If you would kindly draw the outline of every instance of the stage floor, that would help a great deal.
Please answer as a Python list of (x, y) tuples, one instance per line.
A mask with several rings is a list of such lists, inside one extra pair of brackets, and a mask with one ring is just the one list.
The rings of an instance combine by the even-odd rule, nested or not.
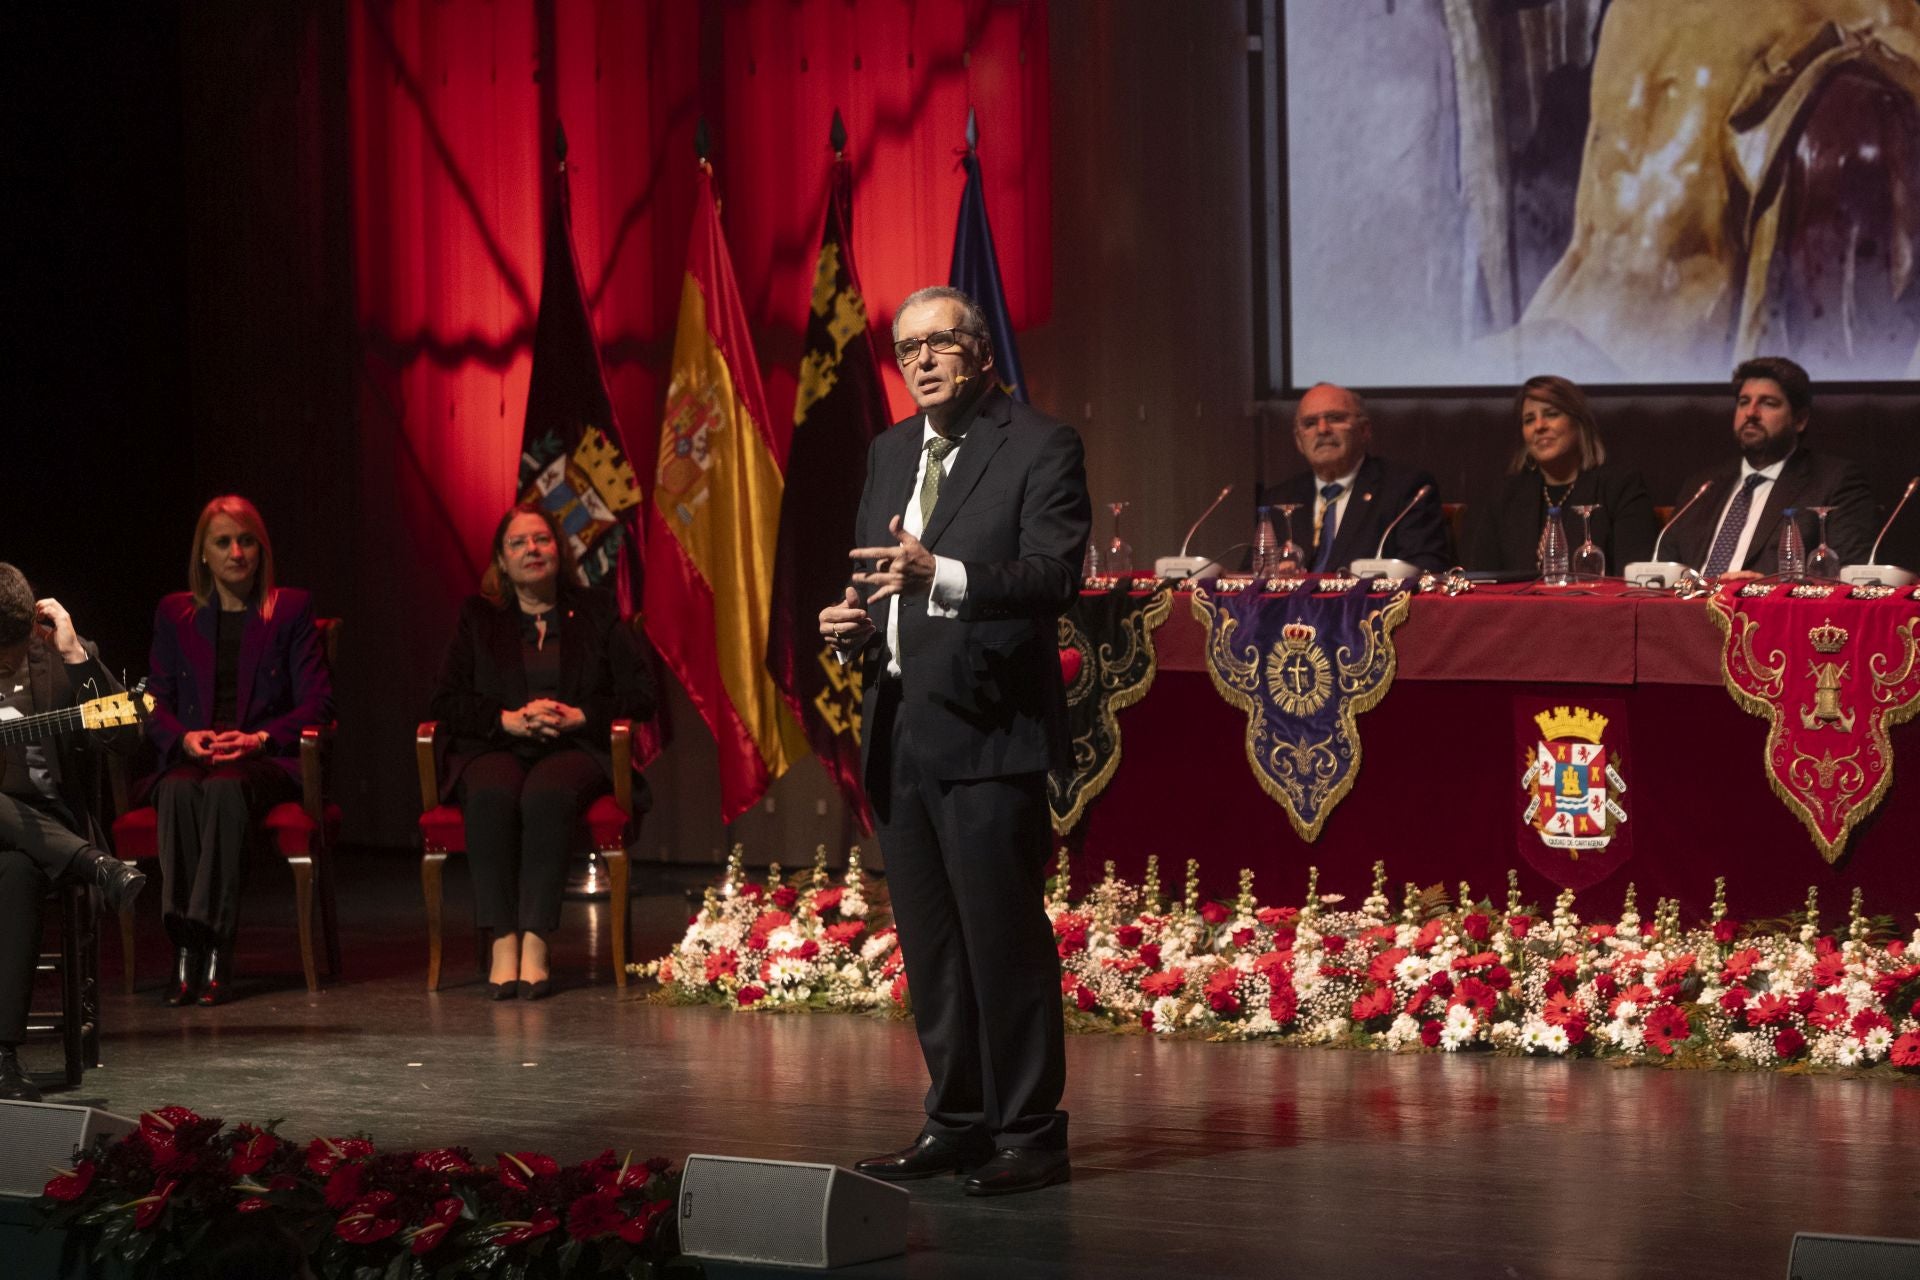
[[(909, 1256), (838, 1273), (857, 1276), (1750, 1277), (1783, 1274), (1794, 1230), (1920, 1237), (1920, 1087), (1760, 1073), (1688, 1072), (1444, 1055), (1394, 1056), (1092, 1034), (1068, 1040), (1075, 1181), (1027, 1197), (968, 1199), (951, 1178), (914, 1184)], [(250, 884), (237, 976), (241, 999), (218, 1009), (167, 1010), (157, 1002), (167, 959), (150, 898), (141, 921), (142, 990), (120, 995), (117, 940), (104, 943), (103, 1059), (78, 1088), (48, 1097), (128, 1113), (171, 1102), (234, 1121), (280, 1118), (290, 1139), (364, 1131), (384, 1146), (470, 1145), (478, 1154), (533, 1149), (574, 1160), (608, 1147), (681, 1160), (691, 1151), (842, 1163), (907, 1142), (917, 1130), (924, 1077), (909, 1022), (865, 1017), (743, 1014), (655, 1006), (612, 986), (600, 908), (571, 903), (554, 952), (563, 989), (545, 1003), (489, 1002), (474, 969), (464, 864), (449, 860), (447, 986), (429, 996), (415, 856), (363, 852), (341, 859), (344, 977), (310, 998), (300, 978), (288, 879), (266, 866)], [(639, 955), (652, 958), (678, 935), (707, 871), (646, 866), (633, 910)], [(29, 1066), (52, 1072), (58, 1047), (28, 1049)]]

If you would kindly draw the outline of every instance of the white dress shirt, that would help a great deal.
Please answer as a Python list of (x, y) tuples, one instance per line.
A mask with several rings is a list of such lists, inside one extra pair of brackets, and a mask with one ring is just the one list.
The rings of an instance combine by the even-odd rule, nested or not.
[[(1313, 540), (1306, 548), (1311, 556), (1319, 542), (1319, 532), (1325, 526), (1329, 509), (1333, 512), (1335, 537), (1344, 521), (1346, 509), (1354, 493), (1358, 473), (1365, 460), (1364, 455), (1353, 469), (1332, 481), (1322, 481), (1316, 476), (1312, 476), (1313, 503), (1314, 517), (1311, 532)], [(1327, 483), (1337, 483), (1343, 486), (1342, 490), (1332, 503), (1325, 502), (1319, 495)]]
[[(936, 555), (934, 576), (926, 608), (929, 617), (957, 617), (966, 598), (967, 578), (964, 562)], [(904, 530), (916, 538), (922, 537), (926, 523), (921, 514), (919, 496), (930, 454), (926, 445), (938, 436), (929, 419), (923, 417), (923, 435), (913, 481), (902, 517)], [(899, 640), (899, 595), (888, 599), (886, 634), (889, 653), (888, 674), (896, 678), (901, 675)], [(949, 477), (965, 441), (962, 436), (942, 461), (943, 478)]]
[(1731, 569), (1737, 570), (1743, 567), (1758, 528), (1764, 505), (1771, 491), (1769, 485), (1780, 477), (1787, 458), (1783, 458), (1764, 468), (1755, 468), (1743, 458), (1740, 471), (1716, 521), (1714, 538), (1708, 541), (1709, 552), (1734, 501), (1738, 496), (1749, 475), (1760, 475), (1764, 482), (1755, 486), (1751, 496), (1745, 524), (1728, 563)]

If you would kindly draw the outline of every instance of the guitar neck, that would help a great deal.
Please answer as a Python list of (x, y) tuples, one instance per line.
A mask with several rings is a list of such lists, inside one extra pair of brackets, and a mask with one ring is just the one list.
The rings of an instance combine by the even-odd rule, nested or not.
[(84, 727), (85, 723), (81, 707), (73, 707), (23, 717), (0, 722), (0, 746), (11, 745), (59, 735)]

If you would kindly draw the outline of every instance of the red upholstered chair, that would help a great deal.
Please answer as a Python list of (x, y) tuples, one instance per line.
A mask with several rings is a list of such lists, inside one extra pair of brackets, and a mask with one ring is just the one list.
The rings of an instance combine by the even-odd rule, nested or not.
[[(334, 725), (304, 726), (299, 749), (302, 799), (280, 803), (269, 810), (262, 821), (268, 848), (288, 865), (294, 880), (303, 971), (309, 993), (319, 991), (313, 943), (313, 906), (317, 881), (328, 977), (338, 979), (340, 963), (335, 886), (330, 851), (336, 846), (341, 820), (341, 808), (328, 799), (328, 762)], [(115, 761), (114, 789), (118, 816), (111, 829), (116, 852), (121, 858), (134, 861), (157, 858), (157, 812), (151, 805), (127, 809), (124, 773)], [(133, 907), (121, 911), (121, 933), (126, 993), (134, 990)], [(315, 620), (329, 669), (333, 671), (341, 620), (322, 617)]]
[[(626, 846), (632, 819), (632, 721), (614, 720), (611, 731), (613, 791), (595, 800), (584, 813), (574, 838), (577, 847), (593, 851), (607, 866), (609, 877), (612, 950), (616, 986), (626, 987), (629, 864)], [(418, 821), (423, 843), (421, 875), (429, 930), (428, 991), (438, 991), (442, 956), (443, 868), (447, 855), (467, 851), (464, 817), (458, 805), (441, 802), (436, 746), (444, 727), (437, 720), (420, 723), (416, 733), (416, 756), (423, 813)]]

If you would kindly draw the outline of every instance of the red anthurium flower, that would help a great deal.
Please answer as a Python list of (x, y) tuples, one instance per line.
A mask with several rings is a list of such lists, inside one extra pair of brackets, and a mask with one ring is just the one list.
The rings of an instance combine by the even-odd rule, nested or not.
[(134, 1222), (136, 1228), (143, 1230), (150, 1228), (161, 1218), (169, 1204), (170, 1198), (177, 1185), (177, 1179), (165, 1179), (157, 1183), (148, 1196), (134, 1202), (136, 1210)]
[(670, 1198), (646, 1203), (639, 1212), (623, 1221), (617, 1229), (621, 1239), (629, 1245), (637, 1245), (645, 1242), (651, 1235), (657, 1222), (671, 1213), (674, 1203)]
[(260, 1211), (271, 1207), (270, 1202), (259, 1196), (248, 1196), (235, 1203), (234, 1210), (238, 1213), (251, 1213)]
[(1837, 1030), (1847, 1021), (1848, 1003), (1845, 995), (1835, 992), (1818, 995), (1812, 1008), (1806, 1015), (1810, 1025), (1823, 1030)]
[(508, 1247), (526, 1242), (553, 1231), (560, 1226), (560, 1219), (554, 1211), (543, 1206), (536, 1209), (529, 1220), (523, 1221), (504, 1222), (497, 1224), (493, 1242), (504, 1247)]
[(567, 1231), (570, 1238), (577, 1240), (588, 1240), (616, 1232), (624, 1220), (624, 1216), (617, 1206), (615, 1193), (608, 1190), (589, 1192), (575, 1200), (567, 1210)]
[(1920, 1068), (1920, 1032), (1906, 1032), (1894, 1040), (1890, 1048), (1889, 1059), (1896, 1066), (1904, 1068)]
[(559, 1170), (558, 1162), (552, 1157), (534, 1152), (500, 1153), (497, 1175), (501, 1183), (516, 1190), (527, 1190), (538, 1177), (553, 1177)]
[(1774, 1040), (1775, 1053), (1782, 1058), (1791, 1058), (1805, 1048), (1806, 1042), (1804, 1035), (1795, 1028), (1785, 1027), (1777, 1033)]
[(1217, 926), (1226, 922), (1231, 916), (1231, 912), (1224, 906), (1219, 903), (1210, 901), (1202, 904), (1200, 914), (1203, 921), (1210, 926)]
[(228, 1171), (235, 1176), (246, 1176), (260, 1171), (281, 1145), (280, 1140), (272, 1134), (250, 1125), (241, 1125), (235, 1130), (239, 1139), (231, 1153), (228, 1164)]
[(82, 1161), (71, 1170), (60, 1173), (48, 1181), (42, 1193), (48, 1198), (63, 1203), (71, 1203), (84, 1195), (94, 1179), (97, 1170), (94, 1161)]
[(431, 1251), (440, 1244), (458, 1221), (463, 1211), (463, 1202), (455, 1197), (444, 1197), (436, 1202), (427, 1220), (418, 1227), (411, 1229), (406, 1235), (412, 1256), (421, 1256)]
[(1351, 1008), (1351, 1014), (1354, 1020), (1363, 1022), (1369, 1019), (1388, 1015), (1393, 1009), (1393, 993), (1388, 986), (1382, 984), (1376, 986), (1353, 1002)]
[(328, 1176), (324, 1190), (325, 1203), (332, 1209), (344, 1209), (360, 1200), (364, 1194), (364, 1182), (365, 1166), (359, 1163), (341, 1163), (336, 1166)]
[(420, 1170), (444, 1174), (465, 1173), (474, 1172), (475, 1166), (456, 1148), (442, 1148), (418, 1153), (414, 1158), (413, 1167)]
[(188, 1109), (177, 1106), (165, 1106), (142, 1114), (139, 1119), (141, 1136), (149, 1141), (166, 1139), (182, 1126), (200, 1121), (200, 1116)]
[(317, 1138), (308, 1145), (306, 1157), (307, 1167), (315, 1174), (326, 1177), (340, 1161), (361, 1158), (372, 1155), (374, 1150), (372, 1143), (363, 1139), (339, 1139)]
[(403, 1225), (399, 1217), (388, 1213), (397, 1198), (391, 1191), (376, 1191), (354, 1202), (335, 1224), (334, 1235), (350, 1244), (372, 1244), (388, 1238), (400, 1231)]
[(1395, 947), (1382, 952), (1370, 961), (1367, 970), (1367, 976), (1375, 982), (1386, 983), (1393, 980), (1395, 970), (1399, 963), (1409, 957), (1411, 953), (1408, 949)]

